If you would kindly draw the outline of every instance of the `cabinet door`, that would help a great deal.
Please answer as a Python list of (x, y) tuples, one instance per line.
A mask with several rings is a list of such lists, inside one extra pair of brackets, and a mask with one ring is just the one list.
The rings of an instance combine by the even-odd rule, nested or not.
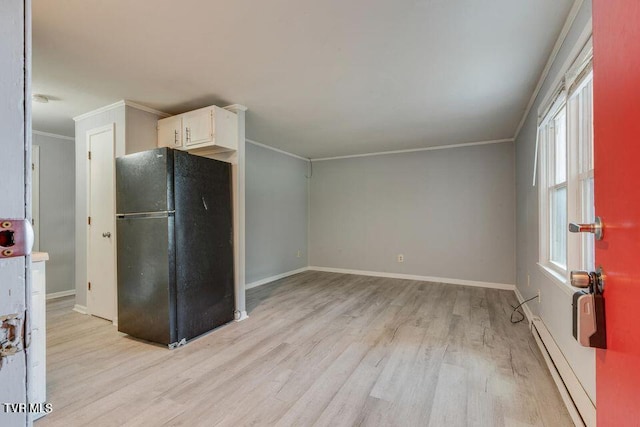
[(175, 116), (167, 118), (158, 121), (158, 147), (180, 148), (183, 146), (182, 123), (182, 116)]
[(210, 108), (203, 110), (197, 110), (183, 115), (183, 122), (185, 146), (190, 146), (209, 142), (213, 140), (214, 133), (213, 122), (213, 112)]

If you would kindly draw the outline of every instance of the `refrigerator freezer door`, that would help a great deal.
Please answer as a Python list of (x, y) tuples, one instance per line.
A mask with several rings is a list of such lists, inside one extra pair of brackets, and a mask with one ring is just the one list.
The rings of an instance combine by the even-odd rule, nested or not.
[(168, 215), (164, 217), (153, 216), (147, 217), (117, 218), (118, 292), (118, 330), (133, 337), (167, 345), (175, 343), (177, 339), (175, 308), (175, 259), (173, 235), (174, 223), (173, 216)]
[(184, 338), (188, 340), (219, 326), (233, 320), (234, 302), (234, 271), (231, 192), (231, 169), (228, 163), (191, 155), (184, 152), (175, 152), (175, 197), (176, 263), (177, 321), (180, 339)]
[(116, 213), (123, 214), (174, 211), (173, 196), (173, 150), (165, 148), (152, 150), (116, 158)]

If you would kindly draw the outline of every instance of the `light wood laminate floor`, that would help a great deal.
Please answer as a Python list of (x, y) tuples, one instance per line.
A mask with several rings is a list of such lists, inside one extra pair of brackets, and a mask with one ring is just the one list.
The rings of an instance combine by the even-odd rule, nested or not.
[(516, 304), (514, 292), (443, 284), (318, 272), (306, 272), (248, 291), (249, 320), (229, 324), (174, 351), (123, 336), (107, 321), (72, 312), (73, 298), (51, 300), (47, 307), (47, 341), (48, 399), (55, 411), (37, 422), (35, 426), (235, 426), (256, 425), (307, 426), (395, 425), (400, 426), (568, 426), (573, 425), (526, 323), (510, 324), (510, 304)]

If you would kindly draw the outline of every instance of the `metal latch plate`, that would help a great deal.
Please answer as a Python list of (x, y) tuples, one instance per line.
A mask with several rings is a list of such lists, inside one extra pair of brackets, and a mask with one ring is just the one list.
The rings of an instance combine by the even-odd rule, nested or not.
[(30, 221), (26, 219), (0, 219), (0, 259), (14, 257), (28, 256), (31, 252), (34, 240), (34, 235), (32, 225)]

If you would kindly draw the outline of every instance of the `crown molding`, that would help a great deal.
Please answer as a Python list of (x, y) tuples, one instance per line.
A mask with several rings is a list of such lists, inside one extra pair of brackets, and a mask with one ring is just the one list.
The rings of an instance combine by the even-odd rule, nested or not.
[(144, 105), (127, 100), (124, 100), (124, 105), (143, 111), (157, 115), (163, 118), (169, 117), (172, 115), (165, 112), (148, 107)]
[(449, 149), (492, 144), (514, 142), (514, 138), (506, 138), (508, 139), (491, 140), (457, 144), (418, 148), (414, 149), (399, 150), (367, 153), (323, 158), (313, 158), (310, 160), (314, 162), (318, 161), (322, 161), (343, 159), (354, 158), (376, 156), (384, 155), (399, 154), (416, 152)]
[(248, 110), (249, 109), (245, 106), (240, 104), (233, 104), (222, 108), (234, 112), (242, 111), (244, 112)]
[(45, 132), (40, 131), (36, 130), (32, 130), (32, 133), (36, 135), (43, 136), (60, 139), (72, 141), (75, 141), (75, 137), (71, 137), (63, 135)]
[(310, 161), (310, 159), (302, 157), (292, 153), (282, 150), (275, 148), (271, 146), (260, 143), (247, 138), (246, 137), (246, 142), (248, 142), (254, 145), (267, 149), (298, 159), (305, 161)]
[(151, 108), (128, 100), (122, 100), (108, 105), (88, 112), (72, 118), (75, 121), (79, 121), (108, 111), (126, 106), (150, 113), (155, 114), (163, 118), (170, 117), (171, 115), (167, 113), (157, 110)]
[(111, 110), (125, 106), (124, 99), (115, 103), (89, 111), (89, 112), (73, 117), (73, 121), (79, 121)]
[(566, 20), (543, 70), (541, 74), (523, 115), (519, 123), (513, 138), (515, 140), (517, 139), (536, 100), (556, 58), (573, 24), (584, 1), (585, 0), (574, 0), (573, 6), (570, 10)]

